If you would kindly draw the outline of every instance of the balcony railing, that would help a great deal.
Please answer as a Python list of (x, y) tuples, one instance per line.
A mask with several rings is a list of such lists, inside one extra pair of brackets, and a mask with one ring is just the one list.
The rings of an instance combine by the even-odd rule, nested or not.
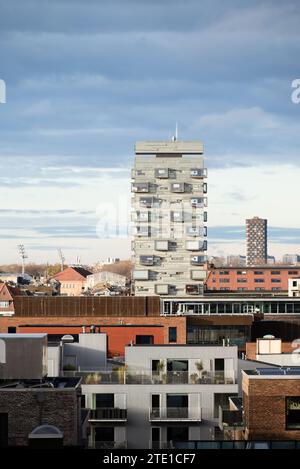
[(97, 408), (95, 409), (91, 409), (90, 412), (90, 416), (89, 420), (98, 421), (127, 421), (127, 409), (113, 408)]
[(150, 409), (150, 413), (149, 418), (150, 421), (201, 421), (201, 407), (160, 407), (158, 408), (154, 408)]
[(127, 441), (121, 441), (117, 442), (113, 441), (95, 441), (95, 442), (89, 444), (89, 449), (126, 449), (127, 447)]
[(144, 370), (129, 370), (125, 371), (121, 369), (120, 370), (111, 372), (92, 371), (88, 372), (64, 372), (62, 376), (73, 377), (82, 377), (82, 385), (93, 384), (99, 384), (103, 385), (108, 384), (137, 384), (148, 385), (156, 384), (160, 385), (165, 384), (196, 384), (204, 385), (208, 384), (212, 385), (231, 384), (236, 384), (236, 379), (234, 375), (234, 371), (218, 372), (209, 372), (204, 370), (201, 372), (171, 371), (163, 372), (151, 372)]

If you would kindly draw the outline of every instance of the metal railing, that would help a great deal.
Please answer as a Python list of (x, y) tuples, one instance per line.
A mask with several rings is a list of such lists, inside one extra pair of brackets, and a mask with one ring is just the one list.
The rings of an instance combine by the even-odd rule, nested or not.
[(127, 441), (96, 441), (91, 443), (90, 443), (88, 448), (91, 449), (126, 449), (127, 447)]
[(98, 408), (94, 409), (90, 409), (90, 415), (89, 420), (102, 421), (126, 421), (127, 419), (127, 409), (115, 408)]
[(177, 421), (201, 421), (201, 407), (160, 407), (158, 408), (154, 408), (150, 409), (149, 420), (152, 421), (170, 421), (168, 420)]

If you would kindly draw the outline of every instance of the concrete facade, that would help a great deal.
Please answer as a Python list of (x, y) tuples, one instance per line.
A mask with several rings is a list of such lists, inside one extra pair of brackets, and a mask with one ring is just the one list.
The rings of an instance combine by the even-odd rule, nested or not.
[(207, 203), (207, 185), (205, 181), (206, 173), (202, 157), (203, 151), (203, 142), (180, 142), (175, 140), (171, 142), (137, 142), (135, 148), (135, 164), (132, 173), (132, 205), (133, 233), (134, 293), (138, 296), (156, 295), (171, 296), (186, 296), (203, 295), (203, 283), (206, 277), (204, 265), (206, 259), (205, 252), (207, 248), (205, 223), (207, 219), (206, 207)]
[(47, 335), (40, 333), (38, 334), (0, 334), (0, 379), (42, 379), (47, 373)]

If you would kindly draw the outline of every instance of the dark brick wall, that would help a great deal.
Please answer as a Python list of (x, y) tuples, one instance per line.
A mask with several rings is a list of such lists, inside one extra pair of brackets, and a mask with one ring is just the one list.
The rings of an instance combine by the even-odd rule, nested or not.
[(0, 389), (0, 413), (8, 413), (8, 437), (9, 445), (16, 446), (23, 446), (28, 444), (28, 435), (38, 426), (45, 423), (56, 426), (64, 435), (64, 445), (69, 446), (76, 446), (79, 442), (79, 415), (77, 389), (61, 390), (35, 390), (29, 389), (25, 390), (8, 390)]

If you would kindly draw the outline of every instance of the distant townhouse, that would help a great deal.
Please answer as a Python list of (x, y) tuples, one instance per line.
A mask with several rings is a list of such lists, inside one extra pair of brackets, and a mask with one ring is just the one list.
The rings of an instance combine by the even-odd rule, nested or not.
[(60, 287), (59, 291), (61, 295), (72, 296), (79, 296), (86, 290), (87, 277), (93, 273), (82, 267), (73, 267), (69, 267), (62, 271), (52, 277), (52, 279), (58, 282)]

